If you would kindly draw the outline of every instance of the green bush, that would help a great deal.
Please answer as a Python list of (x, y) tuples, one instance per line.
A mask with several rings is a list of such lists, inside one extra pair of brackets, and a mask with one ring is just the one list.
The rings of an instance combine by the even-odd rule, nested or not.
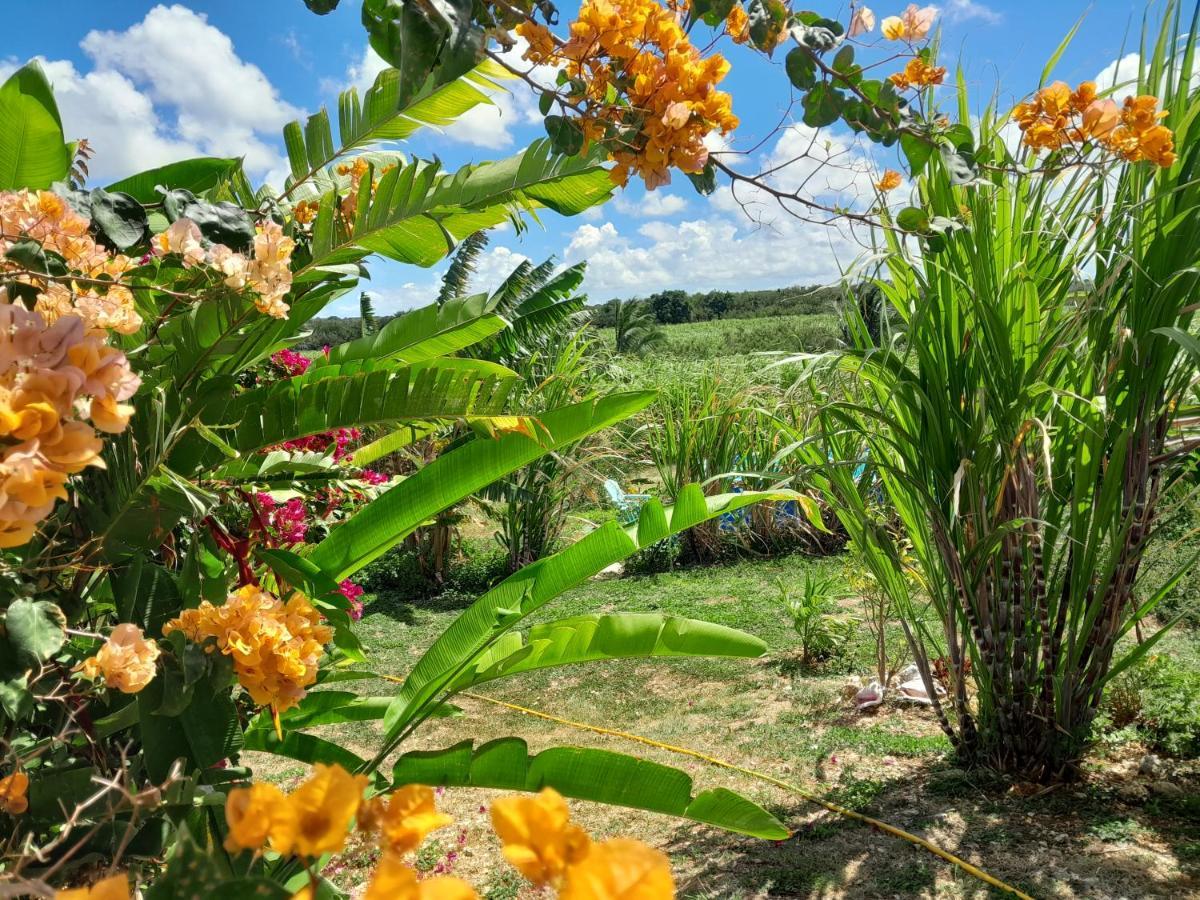
[(1200, 660), (1187, 654), (1164, 654), (1152, 655), (1142, 663), (1127, 670), (1112, 681), (1106, 693), (1104, 717), (1096, 730), (1101, 731), (1108, 722), (1117, 727), (1133, 724), (1154, 751), (1177, 757), (1194, 757), (1200, 755), (1200, 683)]

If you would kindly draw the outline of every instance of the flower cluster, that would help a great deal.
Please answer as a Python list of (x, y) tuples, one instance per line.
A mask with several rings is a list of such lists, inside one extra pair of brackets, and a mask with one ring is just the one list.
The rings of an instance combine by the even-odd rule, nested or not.
[(350, 605), (349, 615), (351, 619), (356, 621), (361, 619), (363, 612), (364, 605), (362, 600), (360, 599), (364, 592), (364, 588), (348, 579), (344, 579), (339, 585), (340, 592), (349, 601)]
[(311, 360), (301, 353), (290, 348), (285, 348), (271, 355), (271, 362), (284, 372), (287, 377), (295, 377), (305, 374), (311, 364)]
[(28, 800), (27, 796), (29, 781), (28, 777), (24, 772), (16, 771), (11, 774), (0, 779), (0, 812), (10, 815), (19, 815), (25, 813), (28, 808)]
[[(269, 783), (257, 783), (230, 791), (225, 810), (229, 831), (225, 848), (231, 852), (271, 850), (281, 854), (312, 858), (343, 850), (352, 820), (360, 831), (376, 835), (383, 855), (362, 900), (478, 900), (479, 896), (466, 882), (452, 876), (438, 875), (420, 880), (403, 856), (418, 849), (430, 833), (452, 824), (452, 818), (437, 811), (434, 790), (422, 785), (406, 785), (388, 795), (364, 799), (367, 777), (351, 775), (339, 766), (316, 765), (311, 778), (289, 795)], [(674, 897), (674, 884), (666, 855), (637, 841), (619, 838), (594, 843), (584, 830), (571, 823), (566, 801), (550, 787), (537, 795), (500, 798), (492, 804), (492, 821), (506, 858), (535, 885), (552, 887), (566, 900), (669, 900)]]
[(332, 447), (334, 461), (350, 460), (352, 449), (351, 445), (363, 436), (358, 428), (338, 428), (333, 430), (287, 441), (280, 445), (280, 448), (291, 451), (323, 452)]
[[(336, 170), (338, 174), (350, 176), (350, 183), (346, 195), (341, 201), (339, 208), (348, 227), (352, 228), (355, 219), (362, 180), (371, 170), (370, 164), (364, 157), (357, 157), (350, 163), (339, 165)], [(380, 168), (377, 174), (381, 177), (396, 166), (393, 163)], [(375, 178), (371, 186), (372, 194), (379, 183), (379, 178)], [(311, 215), (306, 211), (302, 213), (298, 211), (295, 215)]]
[[(122, 254), (113, 255), (88, 234), (89, 220), (75, 212), (63, 198), (51, 192), (22, 190), (0, 193), (0, 270), (16, 281), (29, 285), (38, 291), (34, 307), (49, 324), (64, 316), (78, 315), (89, 331), (112, 331), (131, 335), (141, 327), (142, 319), (136, 310), (132, 293), (120, 280), (136, 263)], [(16, 243), (26, 240), (35, 241), (42, 249), (60, 255), (70, 275), (53, 278), (31, 271), (8, 255)]]
[[(882, 35), (889, 40), (901, 40), (912, 43), (925, 39), (930, 32), (938, 10), (935, 6), (919, 7), (914, 3), (909, 5), (900, 16), (890, 16), (883, 19), (880, 25)], [(869, 10), (865, 10), (873, 27), (874, 17)]]
[(1059, 80), (1037, 92), (1031, 101), (1018, 104), (1011, 113), (1023, 134), (1023, 143), (1035, 150), (1057, 150), (1070, 145), (1094, 142), (1129, 162), (1148, 161), (1164, 167), (1172, 166), (1176, 158), (1172, 131), (1159, 122), (1167, 113), (1159, 110), (1157, 97), (1147, 95), (1126, 97), (1122, 107), (1110, 99), (1098, 99), (1095, 83), (1083, 81), (1075, 91)]
[(284, 299), (291, 288), (292, 278), (290, 263), (295, 244), (278, 223), (268, 220), (259, 226), (253, 242), (253, 255), (248, 258), (222, 244), (215, 244), (206, 249), (198, 225), (184, 216), (172, 223), (167, 230), (155, 236), (151, 242), (152, 251), (158, 256), (179, 255), (185, 268), (207, 265), (218, 272), (226, 287), (238, 292), (249, 288), (255, 295), (254, 303), (259, 311), (276, 318), (286, 318), (289, 308)]
[[(623, 186), (635, 171), (650, 190), (669, 182), (672, 166), (690, 174), (703, 171), (709, 158), (704, 138), (713, 130), (727, 134), (739, 125), (731, 110), (731, 96), (715, 88), (729, 70), (729, 63), (719, 53), (705, 58), (688, 39), (675, 14), (651, 0), (584, 0), (567, 42), (558, 47), (545, 27), (529, 21), (516, 29), (530, 43), (525, 58), (539, 64), (563, 65), (568, 79), (568, 100), (580, 113), (579, 123), (585, 142), (605, 142), (615, 163), (610, 177)], [(624, 98), (624, 105), (613, 99)]]
[(383, 473), (370, 469), (362, 469), (359, 474), (359, 479), (370, 485), (375, 486), (387, 483), (391, 480), (389, 476)]
[(270, 537), (279, 545), (291, 545), (305, 542), (309, 525), (308, 513), (303, 500), (297, 497), (289, 499), (285, 504), (278, 504), (270, 494), (263, 492), (256, 494), (255, 499), (264, 524), (269, 526), (272, 533)]
[(942, 84), (946, 73), (945, 67), (935, 66), (920, 57), (913, 57), (906, 65), (903, 71), (889, 76), (889, 80), (898, 90), (906, 90), (912, 88), (920, 89)]
[(332, 629), (321, 622), (321, 616), (301, 594), (295, 594), (285, 603), (254, 585), (247, 585), (230, 595), (223, 605), (216, 607), (206, 600), (198, 608), (185, 610), (163, 628), (165, 635), (177, 630), (197, 643), (213, 639), (207, 646), (231, 657), (238, 680), (258, 705), (270, 705), (281, 711), (296, 705), (306, 695), (306, 688), (316, 681), (319, 660), (332, 636)]
[(887, 169), (875, 184), (876, 189), (884, 193), (892, 191), (901, 186), (903, 179), (899, 172), (891, 169)]
[(636, 840), (617, 838), (594, 843), (584, 830), (570, 822), (569, 810), (564, 799), (552, 788), (544, 788), (538, 795), (501, 798), (492, 804), (493, 825), (502, 842), (504, 855), (524, 876), (537, 885), (554, 887), (565, 900), (626, 897), (646, 900), (674, 897), (674, 885), (668, 861), (664, 854)]
[(74, 312), (48, 323), (43, 315), (12, 302), (0, 288), (0, 548), (20, 546), (31, 540), (37, 524), (49, 514), (57, 500), (65, 499), (67, 478), (89, 466), (103, 466), (99, 456), (104, 444), (96, 432), (119, 433), (125, 429), (134, 407), (123, 403), (134, 395), (140, 383), (122, 352), (107, 345), (104, 332), (87, 332), (84, 319)]
[(129, 623), (123, 623), (114, 627), (105, 643), (95, 655), (85, 660), (79, 667), (85, 676), (92, 679), (103, 678), (107, 686), (128, 694), (138, 693), (152, 681), (156, 673), (156, 662), (161, 653), (155, 640), (145, 638), (140, 627)]

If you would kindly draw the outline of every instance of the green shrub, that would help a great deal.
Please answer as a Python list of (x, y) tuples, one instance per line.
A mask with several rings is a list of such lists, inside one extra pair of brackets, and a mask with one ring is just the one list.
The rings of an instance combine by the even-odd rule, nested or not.
[(1153, 750), (1172, 756), (1191, 757), (1200, 755), (1200, 669), (1200, 661), (1187, 654), (1173, 655), (1157, 654), (1130, 668), (1113, 680), (1106, 693), (1103, 721), (1098, 725), (1097, 733), (1109, 724), (1117, 728), (1133, 724)]

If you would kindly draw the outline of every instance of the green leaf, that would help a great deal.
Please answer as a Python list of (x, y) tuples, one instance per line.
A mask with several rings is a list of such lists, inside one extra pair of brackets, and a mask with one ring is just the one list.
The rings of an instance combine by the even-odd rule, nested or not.
[(250, 213), (238, 205), (224, 201), (215, 204), (202, 201), (187, 203), (182, 209), (182, 216), (192, 220), (196, 224), (203, 236), (213, 243), (225, 245), (238, 252), (249, 251), (256, 233), (253, 218)]
[(611, 751), (576, 747), (553, 747), (530, 757), (526, 743), (518, 738), (504, 738), (483, 744), (476, 751), (471, 740), (440, 751), (412, 751), (399, 757), (392, 772), (394, 785), (414, 783), (436, 786), (477, 787), (535, 792), (549, 786), (568, 797), (687, 818), (729, 831), (765, 839), (782, 840), (790, 834), (783, 824), (760, 806), (730, 791), (720, 788), (692, 796), (692, 779), (681, 770)]
[[(451, 176), (442, 172), (438, 164), (420, 161), (398, 166), (382, 176), (373, 197), (358, 210), (362, 223), (351, 232), (344, 229), (333, 215), (334, 195), (328, 193), (321, 202), (329, 227), (314, 228), (312, 260), (296, 274), (297, 284), (325, 277), (325, 269), (360, 261), (373, 252), (401, 262), (430, 266), (445, 257), (461, 240), (478, 231), (511, 219), (516, 212), (548, 208), (563, 215), (574, 215), (608, 199), (615, 188), (599, 158), (588, 156), (565, 157), (553, 154), (550, 141), (543, 138), (509, 159), (464, 167)], [(319, 212), (318, 225), (324, 220)]]
[(701, 172), (697, 173), (693, 173), (689, 172), (685, 173), (695, 189), (700, 194), (707, 197), (716, 191), (716, 174), (717, 170), (715, 164), (710, 160)]
[(33, 667), (48, 659), (61, 648), (65, 640), (66, 618), (56, 604), (50, 601), (37, 601), (19, 597), (9, 605), (5, 618), (5, 626), (9, 646), (15, 654), (18, 663), (28, 667)]
[(928, 139), (904, 132), (900, 138), (900, 146), (908, 162), (911, 174), (915, 177), (921, 175), (933, 153), (933, 145)]
[(895, 220), (898, 227), (908, 232), (923, 232), (929, 229), (929, 217), (925, 210), (915, 207), (906, 207), (898, 213)]
[(736, 629), (702, 621), (648, 613), (617, 613), (605, 615), (584, 615), (537, 625), (530, 629), (527, 639), (514, 632), (508, 633), (478, 658), (454, 683), (451, 690), (458, 691), (488, 681), (550, 667), (605, 660), (667, 656), (759, 657), (766, 651), (766, 644), (758, 638)]
[(545, 117), (544, 126), (555, 152), (568, 156), (574, 156), (582, 151), (584, 143), (584, 135), (578, 123), (573, 119), (560, 115), (551, 115)]
[(14, 72), (0, 88), (0, 190), (33, 189), (48, 189), (53, 183), (67, 179), (71, 161), (71, 151), (64, 139), (60, 116), (50, 84), (40, 63), (34, 60)]
[(336, 580), (344, 579), (391, 548), (425, 520), (508, 473), (561, 446), (569, 444), (624, 419), (646, 406), (654, 398), (651, 392), (620, 393), (550, 411), (540, 417), (540, 441), (519, 433), (508, 433), (494, 440), (477, 438), (440, 457), (362, 508), (355, 517), (334, 529), (309, 557)]
[(141, 204), (130, 195), (120, 192), (110, 192), (97, 187), (90, 192), (90, 205), (92, 221), (109, 244), (119, 250), (126, 250), (140, 242), (147, 233), (148, 225), (147, 215)]
[(810, 91), (817, 83), (816, 64), (810, 51), (802, 47), (795, 47), (789, 51), (785, 59), (785, 71), (792, 85), (800, 91)]
[(156, 713), (166, 701), (167, 679), (154, 678), (137, 696), (138, 712), (138, 732), (141, 740), (147, 774), (156, 782), (165, 780), (176, 759), (184, 760), (186, 770), (205, 769), (239, 751), (243, 744), (237, 711), (227, 686), (208, 675), (193, 686), (191, 702), (177, 715), (167, 716)]
[(315, 360), (309, 371), (313, 378), (320, 377), (322, 367), (360, 359), (393, 359), (411, 364), (450, 355), (489, 338), (507, 326), (506, 320), (489, 309), (486, 295), (481, 294), (468, 297), (452, 299), (441, 305), (435, 303), (397, 316), (377, 332), (333, 347), (327, 358)]
[(834, 89), (828, 83), (822, 82), (815, 85), (811, 91), (805, 96), (802, 102), (804, 113), (803, 121), (809, 126), (818, 128), (830, 126), (840, 118), (845, 97), (842, 93)]
[(160, 166), (128, 177), (107, 186), (106, 191), (127, 194), (140, 203), (147, 204), (159, 202), (161, 197), (157, 187), (186, 189), (194, 194), (202, 193), (231, 178), (241, 167), (241, 159), (235, 158), (197, 157)]
[(519, 570), (479, 598), (443, 632), (420, 658), (404, 682), (384, 723), (390, 737), (395, 735), (417, 717), (431, 701), (474, 663), (496, 639), (511, 640), (496, 631), (499, 610), (518, 610), (518, 615), (503, 617), (503, 632), (565, 591), (607, 567), (656, 542), (712, 518), (759, 502), (792, 500), (802, 496), (790, 491), (754, 492), (706, 496), (698, 485), (692, 484), (682, 489), (675, 505), (666, 511), (658, 499), (643, 504), (637, 524), (623, 528), (612, 520), (566, 548)]
[(405, 83), (419, 85), (432, 75), (438, 83), (446, 83), (468, 71), (482, 53), (483, 31), (473, 23), (471, 0), (429, 0), (425, 5), (397, 0), (363, 0), (362, 21), (368, 33), (371, 46), (384, 60), (399, 70)]

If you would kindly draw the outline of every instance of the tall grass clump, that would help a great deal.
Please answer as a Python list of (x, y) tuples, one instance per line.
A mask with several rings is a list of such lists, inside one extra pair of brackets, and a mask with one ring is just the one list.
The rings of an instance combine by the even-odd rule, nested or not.
[[(989, 108), (982, 117), (974, 146), (965, 146), (959, 125), (953, 145), (932, 154), (918, 183), (920, 208), (899, 215), (898, 225), (922, 233), (919, 250), (889, 231), (887, 271), (878, 281), (901, 339), (871, 347), (860, 318), (850, 326), (858, 346), (831, 356), (849, 382), (848, 393), (823, 411), (823, 439), (804, 448), (815, 474), (874, 576), (900, 609), (930, 697), (933, 662), (943, 656), (950, 693), (935, 709), (961, 760), (1045, 783), (1076, 777), (1106, 685), (1151, 649), (1162, 630), (1132, 639), (1187, 564), (1144, 598), (1135, 593), (1147, 548), (1155, 536), (1161, 499), (1196, 448), (1190, 405), (1200, 344), (1190, 335), (1197, 304), (1200, 219), (1200, 102), (1193, 85), (1195, 36), (1172, 4), (1152, 50), (1144, 50), (1138, 85), (1118, 85), (1113, 96), (1156, 95), (1173, 131), (1178, 158), (1170, 166), (1121, 162), (1095, 144), (1072, 143), (1047, 155), (1009, 149), (1008, 113)], [(873, 517), (847, 456), (863, 439), (900, 527), (898, 541)], [(898, 542), (908, 540), (921, 578), (919, 592), (905, 579)], [(941, 627), (928, 627), (916, 614), (926, 596)], [(959, 121), (969, 122), (969, 104), (960, 80)]]

